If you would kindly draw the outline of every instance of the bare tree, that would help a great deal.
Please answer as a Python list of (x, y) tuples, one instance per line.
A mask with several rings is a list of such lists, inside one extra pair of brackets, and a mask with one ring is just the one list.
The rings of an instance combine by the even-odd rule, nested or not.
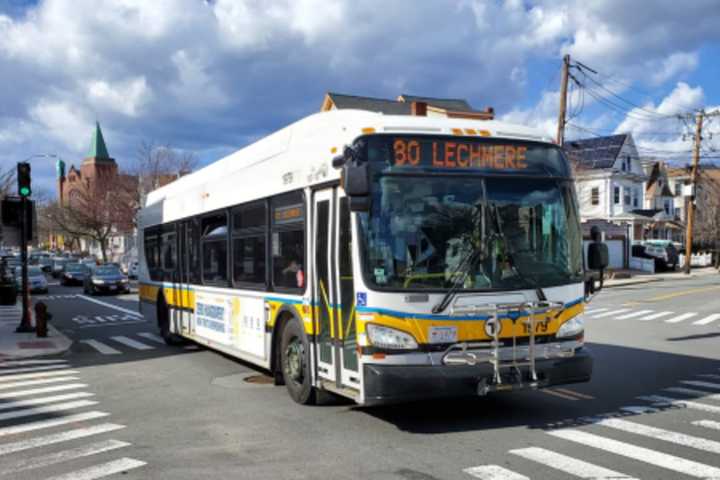
[(169, 145), (159, 145), (153, 142), (143, 141), (137, 151), (135, 164), (130, 173), (138, 177), (139, 201), (148, 193), (173, 181), (178, 178), (191, 172), (196, 169), (199, 163), (194, 153), (176, 150)]
[(66, 204), (51, 203), (42, 208), (42, 221), (50, 230), (57, 231), (71, 238), (85, 238), (96, 242), (100, 245), (103, 261), (107, 261), (108, 244), (111, 236), (132, 231), (135, 211), (134, 195), (138, 185), (133, 177), (125, 175), (101, 175), (92, 180), (83, 182), (79, 187), (70, 190)]
[(16, 169), (12, 167), (5, 170), (0, 168), (0, 199), (4, 198), (8, 195), (10, 195), (14, 187), (15, 176), (16, 174)]

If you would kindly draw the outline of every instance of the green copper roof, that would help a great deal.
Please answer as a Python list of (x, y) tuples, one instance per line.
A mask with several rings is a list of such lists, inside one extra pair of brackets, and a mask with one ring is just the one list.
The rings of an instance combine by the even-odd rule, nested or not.
[(96, 127), (92, 136), (90, 148), (86, 157), (91, 158), (108, 159), (110, 158), (103, 136), (99, 123), (100, 122), (96, 122)]

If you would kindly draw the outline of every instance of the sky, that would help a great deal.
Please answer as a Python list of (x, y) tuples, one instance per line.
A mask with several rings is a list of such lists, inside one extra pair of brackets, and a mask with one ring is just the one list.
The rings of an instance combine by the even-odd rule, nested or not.
[[(692, 145), (693, 113), (703, 108), (710, 112), (720, 106), (720, 5), (717, 0), (645, 0), (636, 3), (623, 0), (321, 0), (0, 0), (0, 168), (39, 153), (59, 155), (68, 164), (79, 164), (87, 151), (95, 121), (101, 124), (110, 153), (124, 169), (130, 167), (142, 142), (151, 142), (194, 153), (204, 165), (318, 110), (326, 91), (389, 98), (404, 94), (467, 99), (476, 109), (493, 106), (499, 119), (538, 127), (555, 136), (562, 55), (569, 54), (573, 63), (567, 137), (571, 139), (631, 132), (643, 156), (653, 156), (680, 164), (688, 163)], [(34, 185), (54, 193), (54, 167), (52, 158), (33, 158)], [(720, 116), (707, 119), (703, 161), (712, 162), (720, 146)]]

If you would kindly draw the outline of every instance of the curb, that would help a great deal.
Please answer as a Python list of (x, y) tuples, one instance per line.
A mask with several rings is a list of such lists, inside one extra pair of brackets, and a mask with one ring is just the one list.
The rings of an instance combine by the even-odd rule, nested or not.
[(631, 281), (626, 281), (620, 280), (616, 283), (609, 284), (605, 283), (603, 286), (603, 289), (613, 288), (617, 287), (637, 285), (660, 282), (665, 281), (665, 278), (650, 278), (646, 279)]

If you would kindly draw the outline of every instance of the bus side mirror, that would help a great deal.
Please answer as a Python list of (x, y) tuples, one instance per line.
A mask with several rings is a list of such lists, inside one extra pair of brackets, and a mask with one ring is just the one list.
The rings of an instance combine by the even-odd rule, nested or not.
[(370, 208), (370, 182), (368, 164), (355, 165), (351, 163), (347, 163), (343, 166), (342, 179), (342, 186), (349, 199), (349, 206), (351, 211), (358, 212), (367, 212)]

